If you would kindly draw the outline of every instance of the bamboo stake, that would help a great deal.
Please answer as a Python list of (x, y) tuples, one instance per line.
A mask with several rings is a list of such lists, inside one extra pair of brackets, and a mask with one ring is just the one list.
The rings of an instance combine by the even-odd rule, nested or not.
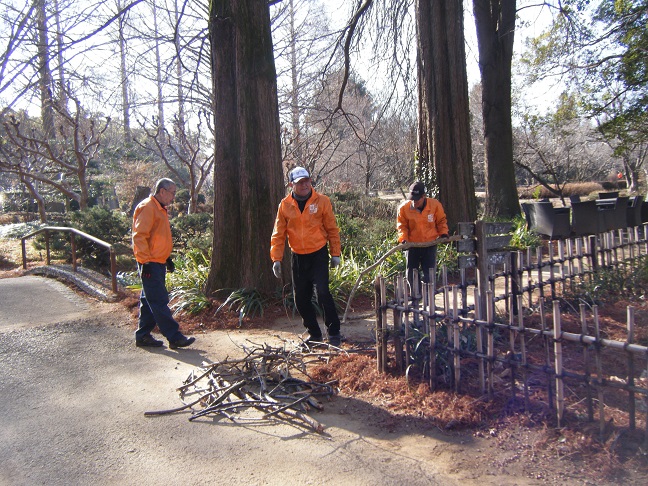
[[(446, 285), (444, 288), (444, 314), (446, 317), (446, 333), (448, 346), (447, 347), (448, 351), (453, 349), (455, 344), (453, 326), (453, 321), (450, 311), (450, 290)], [(452, 385), (456, 387), (456, 383), (454, 379), (456, 374), (454, 359), (447, 359), (451, 369), (450, 378)]]
[(556, 397), (557, 423), (558, 427), (562, 427), (562, 422), (564, 411), (564, 392), (562, 355), (561, 334), (561, 319), (559, 303), (556, 299), (553, 303), (554, 337), (555, 370), (556, 388)]
[(435, 286), (434, 283), (428, 287), (430, 306), (431, 306), (429, 324), (429, 345), (430, 387), (433, 392), (437, 387), (436, 358), (436, 321), (435, 298)]
[(458, 394), (460, 390), (461, 366), (460, 352), (461, 344), (458, 314), (458, 296), (457, 287), (455, 284), (452, 288), (453, 292), (453, 301), (452, 322), (454, 342), (454, 364), (455, 386), (455, 390)]
[(600, 334), (600, 329), (598, 311), (598, 306), (594, 305), (593, 308), (593, 314), (595, 334), (597, 344), (596, 348), (596, 361), (598, 380), (598, 390), (599, 412), (599, 431), (600, 439), (603, 440), (605, 429), (604, 401), (603, 384), (603, 377), (601, 353)]
[(394, 343), (395, 351), (396, 369), (398, 373), (403, 373), (403, 354), (401, 334), (401, 311), (396, 308), (403, 304), (402, 299), (402, 294), (404, 285), (403, 278), (403, 274), (398, 274), (396, 282), (395, 291), (396, 305), (394, 309)]
[(381, 312), (382, 330), (383, 338), (380, 351), (381, 356), (381, 360), (383, 364), (383, 371), (386, 371), (387, 367), (387, 356), (388, 336), (387, 309), (386, 302), (387, 304), (386, 293), (386, 283), (384, 278), (380, 278), (380, 299), (383, 304), (381, 307)]
[[(551, 351), (550, 340), (547, 329), (544, 305), (544, 299), (542, 295), (540, 295), (538, 301), (539, 306), (540, 322), (543, 340), (543, 346), (545, 350), (545, 366), (548, 371), (551, 366)], [(551, 379), (547, 379), (547, 402), (552, 408), (554, 403), (553, 396), (553, 389)]]
[[(410, 348), (411, 344), (410, 339), (410, 296), (408, 290), (407, 280), (404, 278), (403, 287), (403, 305), (405, 309), (402, 315), (403, 319), (404, 339), (404, 353), (405, 357), (404, 366), (406, 370), (410, 364)], [(412, 278), (413, 282), (418, 280), (418, 272), (414, 269)]]
[[(554, 281), (556, 277), (554, 267), (554, 256), (553, 245), (549, 245), (548, 249), (549, 261), (549, 284), (550, 284), (552, 299), (555, 292), (556, 294), (556, 289), (554, 285)], [(538, 247), (537, 263), (538, 271), (538, 287), (544, 295), (544, 285), (542, 273), (542, 248)]]
[(532, 257), (532, 249), (527, 247), (526, 258), (527, 280), (527, 284), (529, 296), (529, 300), (531, 300), (533, 289), (533, 277), (532, 270), (533, 272)]
[[(510, 376), (511, 396), (513, 400), (515, 400), (516, 394), (516, 363), (515, 346), (516, 336), (514, 319), (514, 315), (512, 310), (513, 302), (511, 302), (511, 309), (509, 309), (509, 323), (508, 327), (509, 333), (509, 342), (508, 365), (510, 368)], [(521, 308), (520, 311), (521, 314)]]
[(483, 331), (482, 327), (479, 323), (483, 318), (481, 308), (478, 289), (475, 287), (473, 290), (473, 299), (475, 303), (475, 317), (476, 321), (475, 325), (477, 352), (479, 357), (478, 361), (480, 384), (480, 389), (482, 394), (486, 394), (486, 379), (485, 375), (483, 337)]
[[(520, 340), (522, 373), (524, 386), (524, 398), (525, 412), (529, 412), (529, 397), (528, 376), (527, 359), (525, 326), (523, 318), (523, 312), (518, 312), (518, 325)], [(518, 296), (518, 309), (522, 309), (522, 296)]]
[[(591, 382), (590, 361), (588, 345), (584, 343), (583, 346), (583, 351), (584, 371), (586, 387), (586, 398), (588, 414), (588, 420), (593, 422), (594, 418)], [(583, 335), (588, 336), (588, 330), (585, 312), (585, 304), (581, 303), (579, 306), (580, 310), (581, 326), (581, 331)]]
[(382, 352), (383, 342), (385, 338), (384, 327), (384, 323), (382, 319), (383, 313), (383, 303), (381, 289), (381, 277), (376, 277), (374, 284), (375, 310), (376, 318), (376, 351), (377, 371), (380, 373), (384, 373), (385, 369), (385, 364), (382, 359)]
[(583, 242), (581, 238), (577, 238), (579, 239), (576, 239), (576, 244), (577, 266), (577, 270), (579, 275), (583, 275), (584, 273), (583, 250)]
[(488, 290), (486, 299), (487, 309), (486, 308), (488, 328), (487, 334), (487, 349), (488, 357), (487, 363), (488, 385), (488, 396), (492, 399), (494, 392), (494, 368), (493, 364), (495, 360), (494, 341), (494, 303), (492, 291)]
[[(633, 353), (627, 352), (628, 372), (628, 376), (627, 383), (629, 387), (629, 422), (630, 430), (633, 431), (636, 429), (636, 419), (635, 398), (635, 394), (632, 388), (635, 384), (634, 379), (635, 368), (634, 363), (634, 357)], [(627, 341), (628, 345), (633, 344), (634, 338), (635, 310), (633, 306), (627, 306)]]

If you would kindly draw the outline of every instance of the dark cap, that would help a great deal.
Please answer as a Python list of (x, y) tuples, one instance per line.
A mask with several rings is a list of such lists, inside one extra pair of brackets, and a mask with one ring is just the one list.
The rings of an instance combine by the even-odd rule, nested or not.
[(418, 200), (425, 195), (426, 191), (425, 185), (421, 182), (416, 182), (410, 186), (408, 199), (414, 201)]

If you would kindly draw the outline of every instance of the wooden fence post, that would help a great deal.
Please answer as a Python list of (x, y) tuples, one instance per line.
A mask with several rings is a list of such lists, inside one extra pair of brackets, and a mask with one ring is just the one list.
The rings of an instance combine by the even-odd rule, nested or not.
[(603, 383), (604, 379), (603, 377), (601, 353), (600, 330), (600, 326), (598, 314), (598, 305), (593, 305), (593, 314), (596, 342), (596, 356), (597, 376), (599, 411), (599, 431), (600, 439), (603, 440), (605, 429), (604, 396), (603, 389)]
[(478, 363), (480, 382), (480, 389), (482, 394), (486, 394), (486, 383), (485, 376), (484, 357), (483, 334), (483, 329), (480, 323), (483, 319), (483, 314), (482, 309), (480, 306), (479, 289), (475, 287), (473, 290), (473, 297), (475, 305), (475, 326), (476, 340)]
[[(588, 414), (588, 420), (593, 422), (594, 418), (591, 381), (590, 361), (588, 345), (584, 343), (583, 349), (584, 372), (586, 387), (586, 398)], [(583, 335), (588, 336), (588, 330), (585, 312), (585, 303), (579, 304), (581, 323), (581, 331)]]
[[(629, 388), (629, 422), (630, 430), (633, 431), (636, 429), (636, 415), (635, 392), (632, 390), (635, 384), (634, 377), (635, 368), (634, 363), (634, 354), (630, 352), (627, 352), (628, 374), (627, 384)], [(633, 344), (634, 340), (634, 326), (635, 318), (634, 307), (628, 305), (627, 312), (627, 344)]]
[(487, 363), (488, 385), (488, 394), (489, 398), (492, 398), (494, 394), (494, 385), (493, 381), (494, 377), (494, 364), (495, 360), (494, 339), (494, 303), (493, 294), (490, 290), (486, 292), (486, 298), (481, 300), (486, 300), (487, 328)]
[(486, 304), (487, 295), (486, 295), (489, 290), (489, 285), (488, 272), (489, 268), (487, 256), (487, 246), (485, 230), (485, 222), (480, 220), (476, 222), (475, 232), (476, 240), (477, 266), (477, 284), (480, 290), (480, 305), (482, 309), (486, 309), (487, 303)]
[(559, 302), (558, 300), (553, 301), (554, 341), (555, 369), (556, 391), (556, 402), (557, 424), (559, 428), (562, 426), (562, 422), (564, 411), (564, 394), (563, 371), (562, 348), (561, 338), (562, 334), (561, 323), (561, 318)]
[(381, 288), (381, 277), (377, 276), (374, 282), (375, 303), (376, 325), (376, 348), (377, 370), (380, 374), (385, 372), (385, 365), (382, 354), (383, 342), (385, 340), (384, 325), (382, 318), (383, 310), (383, 304)]

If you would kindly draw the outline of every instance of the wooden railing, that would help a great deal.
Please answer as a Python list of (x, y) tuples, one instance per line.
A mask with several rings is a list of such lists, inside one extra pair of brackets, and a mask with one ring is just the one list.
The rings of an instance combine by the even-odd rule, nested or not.
[(105, 248), (109, 251), (110, 259), (110, 270), (112, 287), (112, 291), (116, 293), (118, 289), (117, 284), (116, 259), (114, 247), (110, 244), (91, 235), (71, 227), (62, 227), (48, 226), (26, 235), (21, 238), (22, 256), (23, 269), (27, 269), (26, 240), (39, 234), (45, 233), (46, 260), (46, 264), (50, 265), (51, 261), (50, 248), (50, 232), (70, 232), (70, 237), (72, 268), (74, 272), (77, 272), (77, 266), (76, 245), (75, 236), (79, 236), (91, 241)]

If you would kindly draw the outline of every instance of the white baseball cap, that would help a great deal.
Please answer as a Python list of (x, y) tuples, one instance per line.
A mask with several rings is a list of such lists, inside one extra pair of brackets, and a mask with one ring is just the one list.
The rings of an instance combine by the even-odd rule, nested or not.
[(295, 167), (290, 173), (289, 179), (291, 183), (296, 183), (305, 178), (310, 178), (309, 172), (304, 168), (302, 167)]

